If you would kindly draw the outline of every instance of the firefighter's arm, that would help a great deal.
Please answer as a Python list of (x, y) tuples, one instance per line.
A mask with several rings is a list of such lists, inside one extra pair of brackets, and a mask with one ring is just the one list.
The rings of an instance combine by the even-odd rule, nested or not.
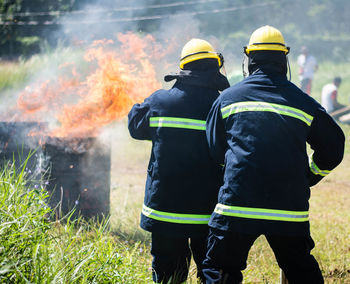
[(206, 126), (206, 134), (210, 153), (212, 157), (218, 164), (222, 165), (224, 164), (225, 154), (227, 146), (224, 124), (221, 113), (220, 104), (219, 100), (216, 100), (213, 105), (207, 117)]
[(143, 140), (151, 140), (151, 133), (149, 125), (149, 118), (150, 106), (148, 101), (147, 99), (141, 104), (135, 104), (130, 111), (128, 115), (128, 126), (129, 132), (132, 137), (136, 139)]
[(329, 116), (323, 108), (319, 108), (312, 122), (310, 131), (307, 142), (309, 143), (314, 152), (310, 158), (309, 185), (312, 186), (316, 184), (336, 167), (343, 160), (345, 138), (344, 133), (331, 116)]

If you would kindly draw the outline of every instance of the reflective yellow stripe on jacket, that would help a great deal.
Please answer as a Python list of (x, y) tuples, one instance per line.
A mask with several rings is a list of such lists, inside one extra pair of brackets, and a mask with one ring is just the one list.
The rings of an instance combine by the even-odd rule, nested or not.
[(310, 164), (310, 168), (311, 172), (315, 174), (315, 175), (319, 175), (324, 176), (328, 175), (331, 172), (328, 170), (321, 170), (316, 164), (313, 160), (313, 159), (312, 155), (309, 160)]
[(223, 119), (231, 115), (242, 112), (253, 111), (260, 111), (258, 112), (264, 111), (277, 113), (283, 115), (292, 117), (301, 120), (309, 126), (311, 125), (313, 118), (312, 116), (299, 109), (283, 105), (264, 102), (254, 101), (247, 101), (241, 102), (231, 104), (221, 109), (222, 117)]
[(206, 121), (204, 120), (191, 119), (187, 118), (171, 117), (151, 117), (150, 120), (150, 127), (162, 127), (181, 128), (199, 130), (206, 130)]
[(185, 214), (173, 213), (155, 210), (150, 208), (145, 205), (143, 205), (142, 212), (142, 214), (150, 218), (160, 221), (168, 222), (172, 223), (189, 224), (208, 224), (211, 215), (193, 214)]
[(278, 221), (301, 222), (308, 221), (308, 211), (291, 211), (271, 209), (255, 208), (246, 207), (230, 206), (218, 203), (214, 211), (215, 213), (228, 216), (253, 219), (260, 219)]

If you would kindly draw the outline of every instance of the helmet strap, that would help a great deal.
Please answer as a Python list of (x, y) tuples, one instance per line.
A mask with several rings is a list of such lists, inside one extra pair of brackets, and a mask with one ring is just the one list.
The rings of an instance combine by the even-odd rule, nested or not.
[(289, 81), (291, 81), (291, 70), (289, 60), (287, 55), (286, 57), (287, 62), (289, 77)]

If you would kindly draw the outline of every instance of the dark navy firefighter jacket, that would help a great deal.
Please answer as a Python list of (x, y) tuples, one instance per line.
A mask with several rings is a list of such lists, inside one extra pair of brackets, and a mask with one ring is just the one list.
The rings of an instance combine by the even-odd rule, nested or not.
[(215, 163), (210, 156), (206, 136), (206, 118), (212, 104), (219, 95), (219, 91), (229, 87), (227, 79), (217, 71), (193, 71), (185, 70), (176, 75), (167, 75), (164, 80), (169, 81), (176, 79), (174, 86), (169, 90), (158, 90), (150, 96), (141, 104), (135, 104), (129, 113), (129, 132), (134, 139), (152, 140), (152, 148), (148, 168), (144, 202), (141, 217), (141, 227), (147, 231), (159, 232), (184, 236), (192, 236), (206, 232), (209, 219), (217, 202), (217, 194), (223, 180), (222, 167)]
[[(251, 75), (239, 83), (225, 90), (214, 103), (207, 120), (207, 137), (211, 153), (217, 162), (224, 165), (224, 182), (219, 191), (218, 203), (210, 221), (209, 226), (224, 230), (253, 234), (304, 235), (309, 235), (309, 207), (310, 187), (319, 181), (341, 162), (344, 149), (344, 134), (337, 124), (315, 100), (303, 92), (287, 79), (285, 73), (266, 66), (257, 66)], [(309, 160), (306, 143), (310, 145), (313, 152)]]

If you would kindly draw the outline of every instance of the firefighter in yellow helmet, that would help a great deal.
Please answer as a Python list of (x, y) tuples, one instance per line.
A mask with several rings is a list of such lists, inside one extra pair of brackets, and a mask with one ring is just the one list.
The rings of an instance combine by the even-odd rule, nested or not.
[(222, 182), (222, 168), (210, 158), (206, 138), (206, 118), (211, 106), (221, 91), (230, 86), (227, 79), (219, 72), (224, 60), (207, 41), (200, 39), (191, 39), (183, 48), (180, 61), (181, 72), (165, 76), (165, 81), (177, 80), (170, 90), (158, 90), (146, 99), (143, 103), (134, 105), (129, 114), (129, 131), (132, 137), (136, 139), (152, 141), (152, 149), (148, 168), (144, 202), (141, 217), (141, 227), (152, 233), (152, 244), (151, 253), (153, 257), (152, 266), (153, 282), (158, 283), (183, 283), (187, 278), (189, 266), (192, 255), (197, 267), (197, 275), (203, 281), (201, 264), (205, 257), (209, 218), (215, 206), (219, 187)]
[[(181, 53), (180, 66), (181, 69), (188, 69), (188, 63), (196, 61), (202, 59), (207, 59), (211, 58), (217, 60), (217, 62), (220, 69), (223, 66), (224, 62), (223, 56), (219, 53), (215, 52), (214, 49), (210, 43), (204, 40), (195, 38), (186, 43), (186, 44), (183, 48)], [(186, 64), (187, 68), (185, 66)]]
[[(248, 59), (247, 69), (248, 75), (244, 80), (222, 92), (209, 112), (206, 131), (209, 149), (213, 158), (220, 164), (224, 164), (224, 183), (219, 190), (218, 201), (209, 222), (210, 229), (207, 255), (202, 267), (207, 283), (240, 283), (243, 279), (241, 271), (245, 269), (248, 253), (255, 240), (261, 235), (265, 236), (273, 251), (280, 267), (284, 272), (290, 284), (313, 283), (323, 283), (323, 278), (317, 262), (311, 254), (314, 244), (310, 234), (308, 210), (309, 206), (310, 188), (332, 171), (342, 161), (344, 149), (344, 135), (341, 129), (320, 105), (287, 79), (287, 55), (289, 50), (280, 31), (270, 26), (264, 26), (254, 31), (244, 51)], [(307, 142), (314, 151), (309, 160), (307, 154)]]
[[(248, 66), (252, 67), (251, 60), (252, 62), (252, 54), (256, 54), (254, 51), (281, 51), (280, 55), (281, 54), (288, 55), (290, 48), (285, 45), (284, 38), (280, 31), (270, 26), (265, 26), (258, 29), (251, 35), (248, 46), (244, 46), (244, 55), (245, 53), (243, 64), (243, 73), (244, 77), (248, 76), (250, 70), (247, 70)], [(287, 61), (286, 62), (288, 63), (287, 57), (285, 57)], [(257, 53), (262, 54), (264, 53)]]

